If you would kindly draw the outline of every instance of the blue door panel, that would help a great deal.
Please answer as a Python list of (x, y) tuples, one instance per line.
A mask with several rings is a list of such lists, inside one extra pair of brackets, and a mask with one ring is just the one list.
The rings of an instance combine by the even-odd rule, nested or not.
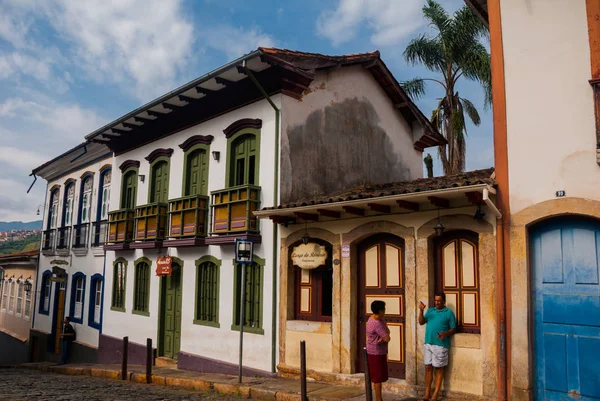
[(532, 293), (534, 320), (534, 375), (535, 399), (541, 401), (559, 400), (600, 401), (600, 290), (599, 279), (600, 243), (600, 224), (580, 219), (563, 219), (541, 225), (531, 232), (531, 256), (533, 280)]
[(600, 364), (600, 338), (582, 337), (578, 337), (579, 353), (579, 374), (581, 385), (581, 395), (586, 396), (600, 398), (600, 368), (598, 367)]

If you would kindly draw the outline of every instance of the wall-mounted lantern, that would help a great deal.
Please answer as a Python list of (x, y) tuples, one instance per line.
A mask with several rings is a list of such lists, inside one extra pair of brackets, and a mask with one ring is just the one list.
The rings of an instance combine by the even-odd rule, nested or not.
[(440, 209), (438, 209), (438, 222), (434, 228), (436, 236), (438, 236), (438, 237), (442, 235), (445, 229), (445, 226), (441, 223), (440, 214)]
[(139, 180), (143, 183), (145, 182), (145, 176), (144, 174), (140, 174), (139, 176)]
[(25, 292), (28, 294), (32, 291), (32, 287), (31, 276), (25, 281)]
[(220, 151), (212, 151), (212, 155), (214, 160), (218, 162), (220, 159)]

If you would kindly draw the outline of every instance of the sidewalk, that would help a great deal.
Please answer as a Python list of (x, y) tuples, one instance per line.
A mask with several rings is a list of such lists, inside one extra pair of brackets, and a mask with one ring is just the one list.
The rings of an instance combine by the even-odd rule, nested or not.
[[(212, 391), (225, 395), (230, 395), (260, 400), (277, 401), (300, 401), (300, 381), (295, 379), (277, 378), (263, 378), (243, 377), (243, 383), (239, 384), (237, 376), (218, 374), (193, 372), (164, 367), (153, 367), (152, 376), (153, 384), (184, 388), (189, 390)], [(48, 362), (43, 363), (29, 363), (17, 366), (21, 368), (32, 369), (69, 375), (82, 375), (117, 380), (121, 379), (121, 365), (75, 364), (63, 365), (59, 366)], [(310, 400), (336, 401), (347, 400), (357, 401), (366, 399), (364, 388), (359, 387), (335, 385), (327, 383), (308, 381), (307, 386), (308, 396)], [(145, 366), (137, 365), (129, 365), (126, 379), (138, 383), (146, 383)], [(398, 394), (384, 393), (384, 401), (402, 400), (417, 400), (413, 398), (402, 398)]]

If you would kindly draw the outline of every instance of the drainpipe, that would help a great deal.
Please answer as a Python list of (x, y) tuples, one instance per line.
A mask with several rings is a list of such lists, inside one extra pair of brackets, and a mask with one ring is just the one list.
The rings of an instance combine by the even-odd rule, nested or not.
[[(278, 227), (277, 223), (273, 222), (272, 257), (272, 339), (271, 350), (271, 372), (276, 373), (276, 366), (277, 312), (277, 279), (278, 231)], [(264, 97), (275, 111), (275, 125), (274, 172), (273, 195), (273, 199), (274, 205), (278, 203), (279, 167), (280, 116), (281, 111), (274, 103), (250, 70), (246, 67), (246, 60), (243, 60), (243, 66), (244, 70)]]

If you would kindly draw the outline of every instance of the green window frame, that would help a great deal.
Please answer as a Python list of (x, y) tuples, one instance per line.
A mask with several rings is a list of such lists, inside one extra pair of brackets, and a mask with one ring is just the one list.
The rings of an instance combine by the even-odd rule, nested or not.
[(137, 315), (150, 316), (149, 310), (150, 290), (151, 268), (152, 262), (146, 257), (141, 257), (134, 262), (134, 267), (135, 271), (134, 276), (134, 299), (132, 313)]
[(113, 262), (113, 284), (112, 291), (111, 310), (123, 312), (127, 311), (126, 310), (126, 294), (127, 272), (127, 266), (128, 262), (123, 258), (120, 257)]
[[(168, 202), (169, 194), (170, 172), (170, 157), (165, 156), (161, 156), (153, 160), (150, 164), (150, 179), (148, 187), (148, 203), (156, 203), (154, 202), (166, 203)], [(167, 192), (166, 193), (165, 199), (158, 199), (154, 196), (155, 194), (156, 177), (155, 176), (156, 172), (156, 168), (159, 163), (166, 163), (166, 169), (167, 179), (166, 188), (163, 190)]]
[(220, 328), (219, 317), (219, 301), (220, 273), (221, 261), (213, 256), (205, 256), (195, 261), (196, 269), (196, 286), (195, 295), (194, 324)]
[[(120, 201), (121, 209), (135, 209), (137, 202), (137, 191), (138, 171), (139, 171), (137, 167), (131, 167), (122, 172), (121, 195)], [(128, 197), (126, 193), (127, 191), (127, 179), (129, 175), (133, 176), (133, 185), (131, 197), (131, 201), (127, 202)]]
[[(183, 196), (192, 196), (197, 195), (208, 196), (208, 180), (210, 164), (208, 161), (208, 159), (210, 152), (210, 146), (203, 144), (199, 144), (193, 146), (185, 152), (184, 157), (183, 181), (182, 188), (182, 192)], [(206, 182), (206, 184), (203, 188), (201, 184), (198, 186), (201, 188), (198, 193), (191, 193), (191, 187), (189, 182), (191, 177), (188, 176), (190, 167), (190, 158), (194, 152), (204, 152), (205, 156), (207, 159), (207, 166), (205, 172), (205, 174), (200, 178)]]
[[(246, 291), (244, 332), (259, 334), (264, 334), (262, 323), (264, 308), (263, 302), (264, 272), (265, 260), (254, 255), (253, 263), (245, 266), (245, 281)], [(240, 309), (239, 303), (241, 292), (241, 274), (242, 266), (237, 264), (233, 261), (235, 267), (234, 286), (233, 323), (231, 327), (232, 330), (239, 331)]]
[[(227, 154), (229, 159), (226, 165), (226, 177), (227, 183), (226, 187), (232, 187), (242, 185), (259, 185), (260, 147), (260, 129), (252, 128), (243, 128), (227, 139)], [(247, 166), (244, 160), (244, 172), (242, 182), (236, 181), (236, 164), (238, 163), (238, 159), (234, 153), (235, 149), (235, 146), (246, 138), (253, 136), (256, 142), (256, 151), (254, 155), (254, 161), (248, 160)], [(251, 169), (253, 174), (253, 180), (249, 179), (252, 177), (250, 174)]]

